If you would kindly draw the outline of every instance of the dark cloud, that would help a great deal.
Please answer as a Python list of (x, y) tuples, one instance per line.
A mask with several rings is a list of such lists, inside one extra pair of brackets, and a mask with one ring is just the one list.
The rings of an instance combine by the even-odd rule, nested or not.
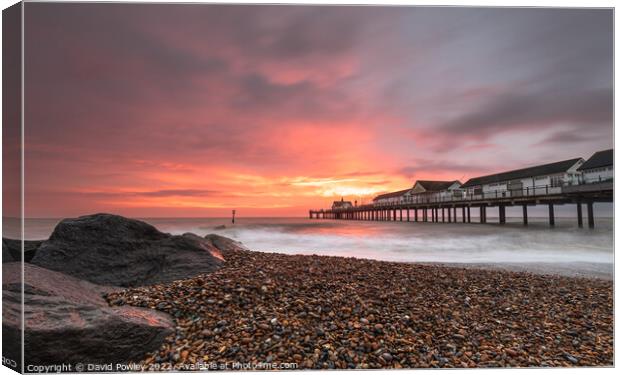
[(172, 197), (176, 196), (191, 197), (200, 197), (217, 196), (221, 192), (210, 190), (188, 189), (172, 189), (168, 190), (160, 190), (140, 192), (135, 192), (131, 194), (134, 195), (152, 197)]
[(425, 159), (419, 159), (414, 162), (414, 165), (402, 167), (395, 172), (409, 178), (430, 172), (436, 172), (440, 171), (446, 173), (455, 173), (455, 178), (464, 174), (475, 173), (485, 168), (485, 166), (479, 165), (474, 165), (463, 163), (464, 164), (450, 162)]
[(613, 90), (609, 89), (584, 90), (575, 92), (553, 91), (547, 91), (532, 93), (507, 93), (491, 99), (479, 108), (450, 121), (442, 125), (443, 130), (452, 134), (463, 135), (474, 137), (487, 137), (508, 131), (512, 132), (521, 130), (538, 129), (542, 126), (567, 125), (578, 126), (585, 124), (610, 128), (613, 116)]
[(142, 197), (162, 198), (171, 197), (221, 197), (227, 195), (219, 191), (200, 189), (162, 189), (164, 190), (141, 191), (110, 192), (100, 191), (87, 192), (73, 191), (58, 191), (54, 194), (63, 195), (80, 195), (87, 196), (98, 199), (121, 198)]
[(594, 138), (592, 136), (586, 133), (581, 129), (570, 132), (568, 131), (563, 131), (557, 132), (551, 135), (538, 143), (541, 145), (545, 145), (562, 144), (562, 143), (569, 144), (574, 144), (578, 143), (592, 140)]

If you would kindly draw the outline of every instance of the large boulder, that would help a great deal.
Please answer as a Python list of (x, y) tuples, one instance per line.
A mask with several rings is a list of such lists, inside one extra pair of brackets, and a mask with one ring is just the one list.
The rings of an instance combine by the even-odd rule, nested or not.
[[(2, 238), (2, 262), (22, 261), (22, 256), (21, 241), (16, 239)], [(37, 249), (44, 242), (40, 240), (24, 240), (24, 249), (23, 253), (25, 262), (30, 262), (36, 253)]]
[(130, 287), (157, 284), (196, 276), (214, 271), (222, 264), (223, 258), (209, 241), (193, 234), (173, 235), (161, 232), (151, 225), (141, 221), (108, 214), (96, 214), (62, 221), (57, 225), (49, 239), (39, 246), (32, 263), (48, 269), (59, 271), (97, 284)]
[[(166, 337), (174, 332), (174, 324), (172, 318), (164, 313), (149, 309), (128, 306), (110, 307), (102, 295), (117, 289), (99, 286), (61, 273), (45, 269), (26, 263), (24, 267), (24, 345), (26, 365), (56, 364), (60, 363), (121, 364), (144, 359), (145, 353), (159, 349)], [(20, 355), (19, 345), (21, 314), (21, 263), (3, 263), (3, 336), (8, 339), (3, 342), (5, 357), (19, 359)]]

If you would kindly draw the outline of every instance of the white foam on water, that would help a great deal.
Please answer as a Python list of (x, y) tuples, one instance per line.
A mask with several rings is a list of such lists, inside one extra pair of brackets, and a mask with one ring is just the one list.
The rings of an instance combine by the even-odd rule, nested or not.
[[(163, 231), (175, 234), (190, 232), (200, 235), (215, 233), (240, 241), (254, 251), (343, 256), (405, 262), (486, 263), (583, 263), (613, 264), (613, 223), (611, 219), (599, 219), (595, 229), (577, 228), (575, 219), (556, 219), (556, 228), (549, 228), (545, 219), (531, 218), (529, 227), (522, 227), (517, 220), (504, 226), (495, 225), (426, 223), (313, 220), (297, 218), (239, 218), (233, 226), (228, 219), (221, 218), (189, 219), (144, 219)], [(31, 239), (46, 238), (51, 232), (57, 220), (40, 221), (26, 222), (27, 232)]]

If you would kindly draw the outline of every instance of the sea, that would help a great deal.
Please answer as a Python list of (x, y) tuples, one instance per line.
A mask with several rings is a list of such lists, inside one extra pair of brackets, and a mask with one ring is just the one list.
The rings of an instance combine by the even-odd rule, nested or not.
[[(612, 274), (614, 258), (613, 243), (613, 218), (597, 218), (595, 229), (583, 228), (578, 228), (575, 218), (556, 218), (556, 227), (550, 228), (547, 218), (530, 217), (528, 227), (523, 227), (520, 217), (508, 217), (505, 226), (493, 222), (497, 218), (489, 218), (490, 224), (400, 222), (381, 222), (292, 218), (269, 218), (237, 217), (234, 225), (229, 218), (139, 218), (153, 225), (161, 231), (173, 234), (194, 233), (201, 236), (214, 233), (234, 239), (254, 251), (294, 254), (313, 254), (362, 258), (400, 262), (433, 262), (456, 264), (518, 264), (522, 268), (536, 270), (541, 264), (578, 272)], [(26, 219), (25, 239), (44, 239), (49, 237), (59, 219)]]

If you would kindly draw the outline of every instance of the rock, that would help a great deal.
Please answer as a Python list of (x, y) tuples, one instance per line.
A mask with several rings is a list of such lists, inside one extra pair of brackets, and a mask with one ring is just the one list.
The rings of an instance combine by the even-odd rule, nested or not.
[(564, 357), (573, 364), (578, 364), (579, 362), (579, 360), (573, 356), (567, 353), (564, 353)]
[(173, 235), (163, 233), (145, 222), (108, 214), (96, 214), (62, 221), (57, 225), (49, 240), (41, 244), (32, 260), (33, 264), (63, 273), (101, 285), (130, 286), (141, 286), (169, 282), (211, 272), (219, 268), (223, 261), (220, 253), (209, 241), (193, 234)]
[(205, 236), (205, 239), (209, 241), (216, 249), (223, 251), (229, 251), (248, 250), (239, 242), (226, 237), (215, 234), (210, 234)]
[[(21, 261), (21, 241), (14, 239), (2, 238), (2, 262)], [(24, 262), (30, 262), (35, 255), (38, 248), (44, 241), (40, 240), (24, 240)]]
[[(87, 363), (97, 364), (114, 363), (125, 363), (142, 360), (147, 352), (158, 350), (166, 337), (174, 332), (174, 324), (170, 316), (154, 310), (130, 306), (110, 307), (102, 295), (116, 291), (115, 288), (103, 287), (57, 272), (45, 269), (26, 263), (24, 267), (24, 309), (25, 336), (24, 344), (26, 364)], [(20, 331), (21, 263), (3, 264), (3, 334), (12, 337), (18, 337)], [(19, 353), (10, 353), (20, 348), (16, 345), (5, 347), (3, 355), (18, 358)]]
[(12, 256), (9, 249), (5, 244), (5, 243), (3, 238), (2, 251), (2, 263), (14, 262), (15, 261)]

